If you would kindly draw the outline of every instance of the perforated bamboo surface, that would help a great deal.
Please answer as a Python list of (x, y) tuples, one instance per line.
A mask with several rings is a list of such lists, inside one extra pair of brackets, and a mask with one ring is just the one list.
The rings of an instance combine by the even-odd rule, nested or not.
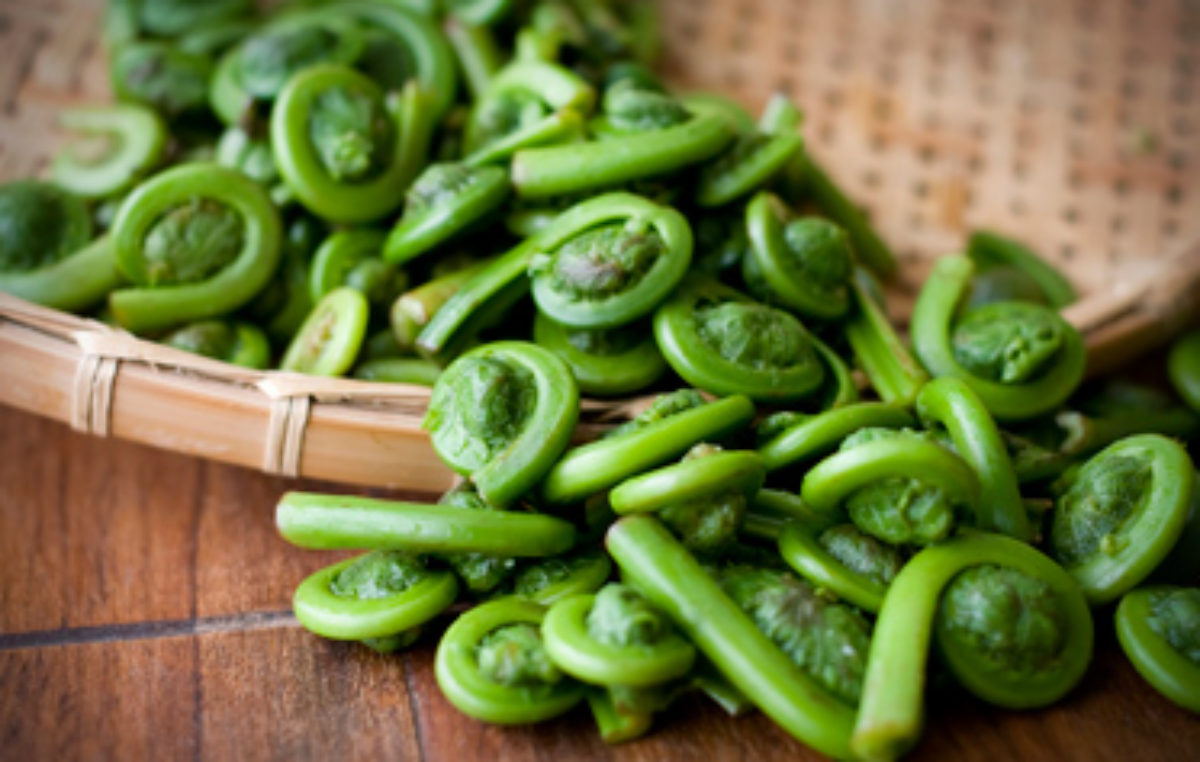
[[(1022, 238), (1067, 270), (1082, 292), (1093, 293), (1150, 266), (1153, 261), (1200, 236), (1200, 3), (1182, 0), (660, 0), (666, 38), (664, 68), (675, 85), (729, 93), (757, 108), (775, 91), (789, 92), (805, 109), (807, 144), (851, 194), (869, 209), (879, 230), (904, 260), (902, 283), (909, 291), (921, 282), (929, 259), (961, 248), (966, 231), (983, 225)], [(65, 104), (108, 98), (107, 71), (97, 37), (104, 0), (1, 0), (0, 5), (0, 179), (38, 173), (58, 144), (55, 115)]]
[[(902, 320), (934, 257), (960, 250), (970, 229), (984, 227), (1020, 238), (1064, 268), (1085, 298), (1065, 313), (1086, 334), (1093, 370), (1108, 368), (1169, 335), (1200, 312), (1200, 5), (1189, 0), (661, 0), (665, 74), (677, 87), (725, 92), (757, 110), (776, 91), (788, 92), (805, 110), (807, 147), (869, 215), (901, 261), (900, 276), (888, 291), (892, 313)], [(76, 427), (96, 433), (129, 432), (139, 441), (283, 473), (434, 490), (450, 479), (433, 458), (418, 427), (424, 392), (413, 392), (409, 414), (362, 413), (362, 389), (346, 391), (352, 405), (340, 405), (339, 393), (285, 395), (303, 415), (279, 414), (279, 399), (243, 398), (232, 373), (224, 402), (253, 405), (244, 417), (245, 437), (188, 429), (176, 420), (149, 429), (121, 418), (121, 410), (142, 407), (125, 380), (136, 349), (112, 360), (111, 400), (99, 406), (101, 419)], [(108, 100), (107, 68), (98, 38), (105, 0), (0, 0), (0, 181), (40, 173), (62, 140), (54, 121), (64, 105)], [(0, 339), (11, 333), (10, 354), (23, 353), (29, 365), (0, 367), (0, 401), (66, 420), (81, 408), (79, 388), (45, 388), (48, 378), (70, 378), (94, 359), (76, 345), (42, 353), (43, 339), (0, 304)], [(332, 432), (335, 451), (350, 451), (342, 430), (380, 439), (386, 458), (350, 469), (317, 454), (316, 443)], [(409, 461), (420, 465), (399, 474), (391, 465), (394, 455), (415, 449)], [(291, 466), (280, 468), (271, 445), (279, 440)], [(221, 401), (220, 379), (209, 378), (205, 392)], [(272, 420), (293, 435), (289, 440), (271, 433)], [(167, 362), (170, 372), (192, 372)]]

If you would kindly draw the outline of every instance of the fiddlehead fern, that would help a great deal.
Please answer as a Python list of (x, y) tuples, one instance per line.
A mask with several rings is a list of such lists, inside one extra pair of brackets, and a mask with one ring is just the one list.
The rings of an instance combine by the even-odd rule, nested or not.
[(878, 613), (888, 587), (906, 560), (901, 550), (861, 531), (852, 524), (840, 524), (823, 529), (793, 521), (784, 525), (778, 538), (780, 554), (792, 569), (813, 584), (829, 591), (870, 613)]
[[(589, 199), (564, 211), (547, 227), (490, 262), (458, 290), (435, 315), (417, 338), (418, 350), (431, 355), (440, 355), (469, 335), (476, 322), (495, 304), (523, 294), (527, 284), (525, 274), (538, 262), (533, 295), (541, 308), (559, 322), (585, 327), (605, 327), (628, 322), (648, 313), (668, 294), (687, 267), (691, 252), (690, 230), (680, 213), (631, 194), (611, 193)], [(574, 253), (569, 261), (577, 263), (585, 276), (618, 268), (629, 288), (597, 292), (595, 301), (574, 301), (557, 286), (555, 273), (564, 263), (560, 252), (569, 248)], [(639, 250), (662, 245), (663, 255), (637, 258), (642, 267), (632, 273), (619, 268), (619, 253), (628, 244)], [(598, 232), (619, 246), (617, 252), (593, 251), (589, 243)], [(594, 268), (589, 263), (606, 261), (611, 257), (618, 257), (611, 268)], [(591, 278), (584, 278), (583, 286), (589, 285)]]
[(571, 548), (575, 540), (575, 530), (569, 522), (548, 515), (511, 511), (491, 511), (456, 508), (451, 505), (431, 505), (354, 496), (339, 496), (289, 491), (281, 497), (276, 509), (276, 527), (283, 538), (300, 547), (316, 549), (366, 548), (430, 554), (474, 553), (513, 557), (539, 557), (556, 555)]
[(611, 574), (612, 564), (607, 555), (597, 548), (540, 560), (520, 567), (511, 579), (511, 595), (520, 599), (547, 606), (569, 596), (595, 592), (603, 586)]
[(549, 656), (561, 669), (584, 682), (606, 686), (652, 687), (683, 676), (691, 670), (696, 650), (675, 631), (669, 620), (632, 588), (618, 583), (610, 583), (595, 593), (562, 598), (551, 606), (542, 625), (543, 636)]
[(975, 267), (969, 259), (959, 256), (940, 258), (922, 289), (913, 312), (911, 328), (915, 350), (922, 363), (935, 376), (952, 376), (962, 379), (979, 395), (990, 412), (999, 420), (1019, 420), (1034, 417), (1054, 409), (1072, 393), (1082, 379), (1086, 354), (1079, 333), (1056, 313), (1045, 307), (1025, 302), (993, 302), (955, 318), (969, 289)]
[(786, 208), (778, 197), (763, 190), (746, 206), (746, 225), (750, 242), (749, 256), (743, 260), (743, 276), (751, 293), (758, 298), (808, 317), (827, 320), (841, 317), (850, 307), (850, 282), (853, 271), (853, 260), (847, 236), (838, 226), (820, 217), (807, 217), (788, 221)]
[(202, 108), (205, 104), (212, 67), (211, 60), (204, 56), (187, 53), (168, 43), (151, 41), (141, 41), (124, 45), (115, 51), (110, 68), (112, 88), (118, 99), (150, 107), (168, 119), (173, 119)]
[(624, 578), (667, 615), (728, 680), (789, 733), (822, 753), (839, 758), (850, 757), (850, 736), (854, 721), (854, 709), (832, 695), (782, 651), (756, 624), (688, 552), (655, 518), (648, 516), (626, 516), (611, 527), (605, 545), (620, 568)]
[(654, 316), (655, 335), (664, 358), (680, 376), (693, 385), (717, 394), (744, 394), (757, 401), (794, 402), (815, 395), (828, 374), (827, 363), (841, 362), (790, 314), (753, 301), (738, 291), (703, 276), (689, 275), (669, 300), (659, 307)]
[(1022, 500), (1015, 472), (999, 430), (981, 400), (964, 381), (951, 377), (942, 377), (925, 384), (917, 398), (917, 413), (927, 426), (944, 428), (956, 451), (974, 470), (979, 480), (981, 490), (975, 516), (975, 525), (982, 530), (1004, 533), (1028, 542), (1033, 535)]
[(650, 409), (650, 415), (629, 428), (615, 430), (608, 437), (570, 449), (547, 474), (541, 488), (543, 498), (552, 503), (567, 503), (582, 499), (609, 488), (642, 471), (680, 456), (698, 442), (715, 440), (748, 424), (754, 415), (754, 406), (747, 397), (735, 395), (706, 404), (696, 392), (689, 390), (682, 395), (678, 393), (659, 398), (663, 403)]
[(383, 253), (390, 262), (403, 263), (423, 254), (479, 221), (499, 207), (509, 196), (508, 174), (501, 168), (487, 166), (474, 168), (454, 163), (432, 164), (417, 178), (407, 192), (403, 216), (389, 234)]
[(279, 215), (263, 189), (241, 173), (211, 164), (184, 164), (163, 172), (138, 186), (122, 205), (111, 231), (118, 269), (135, 287), (112, 292), (109, 302), (117, 321), (131, 331), (144, 332), (225, 314), (250, 300), (270, 279), (279, 261), (282, 233)]
[(0, 185), (0, 290), (34, 302), (59, 309), (82, 309), (92, 306), (122, 281), (113, 258), (111, 237), (103, 236), (91, 241), (92, 221), (82, 200), (49, 183), (33, 180), (23, 180)]
[(586, 143), (527, 148), (517, 151), (512, 160), (512, 180), (518, 196), (525, 198), (545, 198), (596, 190), (667, 174), (710, 158), (727, 145), (733, 136), (731, 128), (721, 116), (701, 114), (679, 124), (658, 130), (639, 132)]
[(862, 615), (849, 606), (828, 602), (811, 586), (787, 572), (745, 565), (733, 565), (718, 569), (717, 578), (727, 595), (753, 619), (757, 627), (797, 665), (826, 691), (846, 705), (853, 706), (858, 703), (870, 637), (870, 626)]
[(1131, 591), (1122, 597), (1115, 614), (1116, 633), (1123, 650), (1139, 674), (1159, 692), (1180, 706), (1194, 713), (1200, 713), (1200, 588), (1150, 587)]
[(856, 525), (865, 532), (892, 544), (926, 544), (944, 539), (951, 533), (960, 512), (974, 510), (979, 498), (979, 481), (973, 470), (960, 458), (933, 441), (929, 435), (908, 430), (861, 429), (845, 439), (838, 452), (819, 462), (805, 474), (800, 497), (819, 515), (836, 516), (844, 509)]
[(294, 75), (308, 68), (322, 64), (352, 65), (363, 53), (366, 46), (366, 37), (358, 25), (344, 17), (339, 18), (313, 11), (303, 11), (279, 17), (243, 40), (221, 58), (213, 75), (208, 94), (213, 111), (227, 125), (236, 124), (255, 101), (272, 101)]
[(972, 533), (920, 551), (902, 568), (889, 587), (876, 623), (853, 740), (854, 754), (868, 759), (894, 759), (914, 744), (921, 730), (926, 661), (931, 637), (936, 634), (941, 653), (956, 678), (974, 694), (993, 704), (1013, 708), (1034, 708), (1055, 702), (1078, 684), (1092, 657), (1093, 627), (1087, 603), (1071, 576), (1047, 557), (1022, 542), (999, 535)]
[(666, 365), (646, 325), (638, 323), (614, 329), (570, 329), (551, 320), (540, 311), (535, 318), (533, 333), (535, 342), (557, 354), (569, 367), (583, 393), (602, 396), (628, 394), (649, 386), (665, 372)]
[(857, 269), (850, 284), (852, 306), (844, 325), (845, 336), (854, 353), (854, 359), (869, 379), (872, 387), (884, 402), (905, 407), (914, 405), (918, 392), (930, 378), (892, 325), (881, 299), (875, 297), (875, 285), (866, 271)]
[(460, 616), (447, 630), (438, 646), (435, 662), (435, 675), (442, 692), (462, 712), (478, 719), (499, 724), (533, 723), (561, 715), (584, 698), (582, 686), (562, 674), (548, 657), (539, 630), (546, 610), (537, 604), (511, 599), (502, 599), (481, 604)]
[(699, 444), (690, 449), (681, 462), (632, 477), (615, 486), (609, 494), (609, 502), (614, 512), (620, 515), (635, 513), (654, 513), (679, 536), (685, 547), (697, 552), (711, 552), (719, 550), (733, 541), (746, 513), (748, 503), (761, 488), (765, 475), (765, 468), (757, 454), (751, 451), (726, 451), (710, 444)]
[(244, 18), (253, 12), (253, 0), (143, 0), (132, 4), (135, 8), (137, 20), (142, 30), (154, 36), (165, 37), (175, 37), (202, 27)]
[(298, 587), (293, 598), (293, 609), (298, 620), (309, 630), (323, 637), (340, 640), (405, 640), (404, 636), (443, 611), (455, 601), (457, 586), (454, 576), (448, 572), (429, 569), (421, 559), (401, 552), (378, 550), (324, 568), (305, 579)]
[(979, 267), (979, 276), (970, 296), (973, 305), (980, 305), (992, 301), (1001, 301), (1026, 298), (1018, 294), (1029, 294), (1029, 299), (1059, 309), (1069, 305), (1078, 299), (1075, 290), (1062, 274), (1020, 243), (988, 231), (976, 231), (970, 236), (967, 246), (967, 256)]
[(1148, 433), (1120, 440), (1088, 460), (1081, 468), (1064, 476), (1052, 518), (1049, 540), (1050, 551), (1078, 581), (1089, 601), (1098, 604), (1112, 601), (1141, 582), (1167, 556), (1183, 531), (1195, 480), (1195, 470), (1184, 448), (1175, 441)]
[(495, 342), (469, 352), (451, 364), (438, 379), (423, 426), (430, 431), (433, 448), (451, 468), (471, 478), (488, 504), (507, 506), (535, 485), (558, 459), (566, 447), (578, 415), (579, 389), (565, 364), (552, 353), (536, 345), (520, 342)]
[(275, 162), (284, 181), (302, 203), (315, 214), (342, 223), (366, 222), (384, 216), (400, 205), (405, 190), (424, 161), (432, 126), (423, 94), (412, 82), (397, 99), (388, 99), (374, 81), (346, 66), (325, 65), (306, 68), (287, 81), (272, 108), (270, 126)]
[(910, 413), (898, 406), (875, 402), (861, 402), (811, 415), (799, 414), (788, 419), (788, 423), (765, 440), (758, 450), (769, 472), (797, 463), (805, 463), (833, 452), (846, 437), (860, 429), (878, 427), (899, 428), (913, 425), (916, 421)]
[[(514, 557), (474, 552), (448, 554), (445, 559), (469, 591), (478, 594), (490, 592), (505, 582), (515, 569), (517, 561)], [(461, 510), (496, 510), (488, 504), (473, 490), (464, 485), (447, 492), (439, 500), (439, 505), (445, 505)]]
[(101, 198), (122, 194), (142, 175), (162, 161), (167, 139), (166, 128), (161, 118), (151, 109), (135, 104), (119, 104), (107, 107), (70, 109), (61, 113), (59, 120), (62, 126), (83, 136), (70, 144), (55, 157), (51, 169), (56, 185), (85, 198)]
[(583, 116), (590, 112), (597, 96), (591, 85), (564, 67), (547, 61), (517, 60), (499, 71), (491, 80), (487, 90), (470, 111), (464, 131), (465, 164), (476, 166), (504, 161), (523, 148), (560, 142), (578, 132)]
[(349, 287), (339, 287), (329, 292), (317, 302), (292, 339), (279, 363), (281, 370), (324, 376), (340, 376), (349, 371), (358, 355), (365, 337), (369, 313), (369, 304), (364, 293)]
[(338, 230), (324, 240), (314, 254), (309, 273), (309, 286), (311, 299), (316, 303), (335, 288), (348, 286), (363, 293), (376, 312), (385, 312), (408, 285), (408, 275), (397, 267), (384, 261), (380, 255), (385, 237), (382, 231), (367, 228)]
[(714, 207), (724, 205), (749, 194), (765, 185), (801, 154), (803, 142), (798, 131), (785, 128), (780, 130), (758, 130), (742, 131), (727, 150), (701, 169), (695, 195), (696, 203), (702, 207)]
[[(577, 328), (609, 328), (627, 324), (650, 313), (671, 291), (686, 272), (691, 260), (692, 236), (686, 220), (679, 212), (633, 195), (615, 193), (595, 198), (572, 209), (577, 223), (574, 230), (543, 247), (530, 260), (533, 297), (540, 310), (557, 323)], [(562, 217), (553, 227), (560, 227)]]

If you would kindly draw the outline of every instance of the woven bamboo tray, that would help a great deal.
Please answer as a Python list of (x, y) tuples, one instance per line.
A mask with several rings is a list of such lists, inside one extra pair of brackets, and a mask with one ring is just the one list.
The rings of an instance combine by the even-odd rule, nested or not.
[[(892, 313), (902, 320), (933, 258), (959, 249), (968, 230), (986, 226), (1029, 242), (1067, 272), (1085, 298), (1066, 313), (1088, 338), (1092, 371), (1108, 369), (1159, 343), (1200, 314), (1200, 6), (1189, 0), (661, 0), (667, 77), (676, 87), (721, 91), (759, 109), (773, 91), (789, 92), (805, 109), (808, 147), (870, 215), (901, 261), (901, 275), (888, 292)], [(287, 475), (430, 492), (444, 490), (453, 480), (418, 427), (429, 393), (415, 387), (248, 372), (135, 339), (99, 324), (0, 296), (0, 402), (70, 423), (75, 428)], [(59, 142), (54, 117), (65, 106), (108, 99), (107, 70), (97, 36), (105, 0), (0, 0), (0, 181), (41, 173)], [(624, 404), (586, 403), (586, 421), (622, 415)]]

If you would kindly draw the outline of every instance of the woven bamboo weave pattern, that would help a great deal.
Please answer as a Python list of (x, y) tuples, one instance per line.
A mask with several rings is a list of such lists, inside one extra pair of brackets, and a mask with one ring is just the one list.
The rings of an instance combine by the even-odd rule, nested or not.
[[(1085, 334), (1092, 372), (1101, 372), (1152, 346), (1200, 315), (1200, 5), (1194, 0), (837, 0), (661, 0), (664, 74), (676, 88), (725, 92), (757, 111), (774, 91), (788, 92), (806, 111), (805, 136), (810, 150), (854, 199), (865, 206), (902, 265), (888, 295), (894, 317), (903, 320), (933, 258), (960, 249), (969, 230), (983, 226), (1025, 241), (1066, 270), (1084, 298), (1063, 314)], [(82, 319), (9, 302), (0, 305), (0, 400), (89, 431), (281, 473), (377, 485), (440, 490), (452, 477), (434, 458), (420, 425), (428, 390), (329, 379), (318, 390), (277, 372), (253, 380), (162, 354), (162, 348)], [(100, 36), (105, 0), (0, 0), (0, 182), (43, 172), (62, 140), (55, 121), (63, 107), (109, 100), (108, 69)], [(584, 402), (589, 422), (623, 417), (640, 402)], [(146, 412), (182, 406), (194, 415), (162, 418)]]
[[(664, 67), (675, 85), (731, 93), (756, 108), (775, 90), (787, 91), (805, 108), (808, 145), (855, 198), (869, 208), (884, 237), (904, 259), (902, 286), (909, 292), (920, 282), (928, 259), (960, 248), (966, 230), (984, 225), (1026, 240), (1065, 268), (1087, 294), (1148, 267), (1156, 256), (1200, 235), (1200, 98), (1200, 5), (1192, 0), (837, 0), (660, 0), (665, 40)], [(104, 0), (0, 0), (0, 104), (0, 179), (39, 172), (59, 141), (54, 114), (65, 105), (108, 98), (107, 72), (98, 38)]]

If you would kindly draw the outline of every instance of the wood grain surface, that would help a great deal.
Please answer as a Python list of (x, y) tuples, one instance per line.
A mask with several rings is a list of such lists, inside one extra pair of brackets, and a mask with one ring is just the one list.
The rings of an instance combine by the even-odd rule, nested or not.
[[(329, 485), (298, 483), (145, 447), (77, 435), (65, 426), (0, 406), (0, 760), (278, 760), (379, 759), (442, 762), (516, 760), (801, 760), (818, 758), (758, 714), (732, 719), (701, 698), (685, 699), (658, 718), (656, 733), (633, 743), (608, 749), (598, 739), (585, 710), (532, 728), (493, 728), (460, 715), (441, 696), (432, 677), (433, 636), (403, 655), (380, 656), (360, 646), (325, 641), (302, 631), (288, 610), (292, 589), (306, 574), (334, 560), (337, 555), (297, 550), (276, 537), (273, 524), (274, 501), (287, 488), (335, 489)], [(919, 760), (1187, 760), (1200, 755), (1200, 722), (1151, 691), (1129, 667), (1113, 641), (1108, 612), (1101, 611), (1097, 659), (1081, 688), (1059, 706), (1039, 713), (1014, 713), (991, 709), (950, 688), (934, 696), (925, 740), (912, 757)]]

